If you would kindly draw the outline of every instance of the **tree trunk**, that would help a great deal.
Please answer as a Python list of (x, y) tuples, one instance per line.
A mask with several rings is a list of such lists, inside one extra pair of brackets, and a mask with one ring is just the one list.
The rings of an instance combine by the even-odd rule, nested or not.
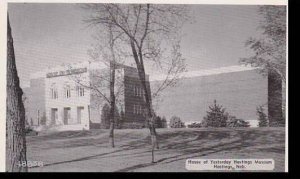
[(13, 42), (9, 20), (8, 17), (7, 42), (7, 100), (6, 98), (7, 106), (6, 114), (7, 116), (7, 150), (6, 167), (6, 171), (11, 172), (26, 172), (28, 171), (27, 167), (26, 152), (25, 115), (25, 111), (24, 106), (22, 100), (22, 96), (23, 92), (19, 84), (19, 80), (16, 67), (14, 51)]
[(110, 123), (109, 138), (109, 143), (112, 145), (110, 146), (114, 148), (115, 147), (114, 142), (114, 122), (112, 122)]
[(133, 56), (137, 66), (139, 78), (143, 87), (145, 95), (146, 105), (148, 113), (147, 116), (147, 120), (149, 128), (151, 138), (152, 150), (152, 163), (154, 163), (154, 154), (155, 146), (158, 150), (159, 148), (157, 137), (157, 132), (156, 134), (154, 115), (152, 107), (152, 103), (150, 97), (151, 97), (150, 92), (147, 87), (146, 80), (146, 76), (145, 72), (144, 67), (142, 56), (141, 49), (139, 51), (139, 55), (137, 52), (133, 41), (131, 41), (131, 46), (133, 54)]
[(115, 97), (114, 93), (115, 77), (115, 62), (111, 63), (110, 64), (110, 126), (109, 139), (112, 147), (114, 147), (114, 134), (115, 112)]

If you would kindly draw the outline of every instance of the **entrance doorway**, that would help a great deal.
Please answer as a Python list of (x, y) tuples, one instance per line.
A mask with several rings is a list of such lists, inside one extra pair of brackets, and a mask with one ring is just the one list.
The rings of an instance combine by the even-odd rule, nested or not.
[(68, 125), (68, 124), (70, 120), (71, 115), (70, 114), (70, 108), (68, 107), (66, 108), (64, 108), (64, 125)]
[(77, 123), (80, 124), (81, 122), (82, 115), (84, 108), (85, 107), (77, 107)]
[(58, 109), (56, 108), (51, 108), (51, 124), (54, 124), (55, 125), (58, 118)]

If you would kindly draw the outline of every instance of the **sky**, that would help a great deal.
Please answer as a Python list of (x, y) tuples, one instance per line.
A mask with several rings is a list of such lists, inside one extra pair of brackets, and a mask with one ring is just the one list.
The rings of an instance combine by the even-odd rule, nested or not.
[[(89, 28), (82, 22), (87, 12), (83, 10), (74, 4), (18, 3), (9, 3), (8, 9), (14, 42), (16, 60), (19, 77), (20, 77), (21, 87), (28, 87), (30, 74), (48, 67), (52, 67), (66, 63), (70, 63), (88, 60), (91, 60), (87, 52), (94, 40), (92, 36), (94, 32), (94, 28)], [(186, 23), (182, 30), (183, 34), (181, 42), (181, 51), (186, 61), (188, 71), (194, 71), (238, 65), (240, 58), (249, 56), (252, 52), (245, 47), (245, 41), (250, 37), (257, 37), (260, 33), (258, 28), (260, 17), (257, 11), (259, 6), (247, 5), (191, 5), (190, 13), (194, 20), (193, 23)], [(151, 75), (155, 75), (155, 70), (147, 70), (146, 66), (146, 72)]]

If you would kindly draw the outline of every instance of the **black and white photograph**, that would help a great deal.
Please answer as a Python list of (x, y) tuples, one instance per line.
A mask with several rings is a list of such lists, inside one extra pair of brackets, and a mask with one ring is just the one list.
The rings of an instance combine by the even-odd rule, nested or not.
[(287, 125), (287, 61), (287, 1), (275, 0), (273, 4), (245, 4), (242, 0), (232, 4), (220, 3), (213, 4), (182, 2), (147, 2), (133, 3), (68, 1), (20, 2), (7, 2), (7, 10), (4, 14), (7, 18), (6, 105), (5, 172), (214, 172), (288, 172)]

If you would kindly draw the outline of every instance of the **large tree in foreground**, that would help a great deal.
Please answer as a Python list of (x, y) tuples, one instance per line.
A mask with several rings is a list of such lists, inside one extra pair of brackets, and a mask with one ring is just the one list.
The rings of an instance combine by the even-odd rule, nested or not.
[[(85, 21), (89, 24), (104, 27), (112, 26), (118, 37), (122, 37), (123, 42), (117, 45), (122, 45), (123, 49), (127, 49), (130, 55), (129, 61), (133, 59), (136, 65), (140, 81), (144, 91), (144, 95), (146, 103), (146, 114), (152, 142), (152, 162), (154, 162), (154, 151), (155, 147), (158, 148), (157, 135), (154, 123), (155, 117), (151, 100), (151, 95), (147, 86), (145, 68), (146, 61), (155, 63), (159, 67), (165, 71), (166, 77), (162, 84), (158, 89), (159, 91), (173, 84), (178, 76), (185, 68), (184, 61), (180, 54), (179, 33), (180, 29), (187, 16), (187, 11), (186, 6), (180, 5), (129, 4), (87, 4), (83, 6), (90, 12), (90, 16)], [(108, 28), (103, 28), (101, 30), (105, 30)]]
[(261, 38), (249, 38), (246, 42), (246, 46), (250, 48), (254, 52), (253, 55), (247, 58), (242, 58), (241, 63), (245, 64), (249, 64), (255, 67), (259, 67), (261, 74), (268, 76), (268, 115), (270, 126), (284, 125), (284, 122), (282, 110), (282, 83), (285, 84), (286, 78), (286, 6), (271, 6), (268, 5), (264, 6), (260, 6), (259, 12), (262, 17), (259, 28), (262, 32)]
[(15, 58), (13, 42), (9, 20), (8, 17), (7, 36), (7, 96), (7, 100), (6, 98), (7, 106), (6, 114), (7, 124), (7, 146), (6, 171), (11, 172), (26, 172), (27, 170), (26, 150), (25, 127), (25, 111), (23, 103), (22, 98), (23, 93), (19, 83), (18, 73), (17, 72)]

